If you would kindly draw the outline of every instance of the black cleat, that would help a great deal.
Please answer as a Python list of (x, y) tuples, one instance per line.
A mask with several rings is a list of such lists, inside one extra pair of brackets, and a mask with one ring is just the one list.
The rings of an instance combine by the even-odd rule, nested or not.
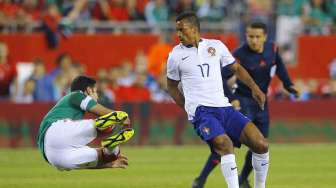
[(252, 188), (248, 180), (244, 180), (246, 181), (241, 182), (239, 186), (241, 188)]
[(205, 181), (201, 181), (199, 178), (195, 178), (193, 181), (192, 186), (192, 188), (204, 188)]

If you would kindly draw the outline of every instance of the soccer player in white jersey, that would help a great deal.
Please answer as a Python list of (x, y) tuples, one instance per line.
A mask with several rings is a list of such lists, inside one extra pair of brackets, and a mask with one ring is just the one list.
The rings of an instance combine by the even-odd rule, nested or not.
[[(232, 70), (238, 78), (251, 89), (254, 98), (263, 109), (265, 101), (265, 96), (249, 75), (244, 68), (237, 63), (227, 48), (221, 41), (206, 39), (200, 37), (200, 23), (194, 12), (184, 12), (177, 16), (176, 21), (176, 31), (181, 43), (174, 47), (168, 58), (167, 65), (167, 76), (168, 92), (179, 106), (185, 109), (191, 122), (194, 125), (194, 129), (203, 141), (207, 143), (212, 151), (218, 153), (221, 157), (221, 169), (225, 180), (229, 188), (239, 188), (237, 167), (234, 152), (234, 147), (240, 147), (241, 143), (249, 147), (253, 153), (252, 162), (254, 169), (254, 188), (265, 188), (265, 184), (267, 175), (269, 161), (268, 142), (253, 123), (247, 118), (239, 112), (235, 111), (224, 94), (221, 75), (221, 69), (226, 66)], [(178, 88), (180, 82), (182, 86), (183, 94)]]
[[(127, 113), (120, 111), (113, 111), (97, 103), (98, 96), (95, 80), (89, 77), (83, 76), (78, 76), (72, 81), (70, 93), (59, 100), (57, 104), (46, 114), (41, 123), (38, 136), (38, 146), (45, 160), (59, 170), (86, 169), (109, 168), (125, 168), (128, 164), (127, 157), (120, 154), (120, 150), (118, 145), (127, 141), (133, 136), (134, 130), (127, 127), (131, 124)], [(102, 147), (96, 148), (89, 147), (88, 144), (96, 138), (101, 132), (110, 132), (116, 125), (125, 126), (120, 132), (102, 140)], [(83, 119), (84, 112), (90, 112), (101, 117), (94, 119)]]

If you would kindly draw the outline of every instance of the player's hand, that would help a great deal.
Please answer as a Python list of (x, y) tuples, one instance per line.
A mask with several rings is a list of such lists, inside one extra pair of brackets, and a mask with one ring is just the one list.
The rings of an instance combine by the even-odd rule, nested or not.
[(264, 110), (265, 100), (266, 102), (266, 97), (264, 93), (258, 88), (260, 87), (255, 87), (252, 91), (252, 95), (253, 97), (257, 102), (259, 106), (262, 110)]
[(232, 105), (234, 109), (238, 111), (241, 110), (240, 101), (237, 99), (231, 101), (231, 105)]
[(120, 154), (117, 159), (111, 162), (111, 166), (109, 167), (114, 168), (126, 168), (128, 165), (128, 158), (125, 156), (121, 154)]
[(285, 87), (285, 88), (287, 91), (295, 96), (295, 98), (299, 98), (300, 94), (299, 91), (295, 88), (296, 87), (292, 85), (288, 87)]
[(127, 117), (123, 123), (124, 126), (126, 127), (130, 127), (131, 126), (131, 122), (129, 117)]

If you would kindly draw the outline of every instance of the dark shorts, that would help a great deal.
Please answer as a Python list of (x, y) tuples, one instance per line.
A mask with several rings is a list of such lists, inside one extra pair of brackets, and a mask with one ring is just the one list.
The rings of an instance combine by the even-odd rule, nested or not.
[(224, 134), (228, 135), (231, 139), (235, 147), (240, 147), (241, 145), (240, 140), (240, 136), (243, 129), (250, 120), (242, 114), (231, 107), (212, 107), (200, 106), (196, 108), (195, 116), (191, 122), (194, 126), (194, 128), (197, 133), (203, 141), (207, 142), (216, 137), (220, 135)]
[(237, 98), (240, 102), (241, 108), (240, 112), (250, 119), (257, 127), (266, 139), (268, 137), (269, 133), (269, 112), (267, 103), (265, 104), (265, 108), (264, 110), (260, 109), (259, 105), (257, 103), (253, 98), (245, 97), (238, 95), (237, 94)]

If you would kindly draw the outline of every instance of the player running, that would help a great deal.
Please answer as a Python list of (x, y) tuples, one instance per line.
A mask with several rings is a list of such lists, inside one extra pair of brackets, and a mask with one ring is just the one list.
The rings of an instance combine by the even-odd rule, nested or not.
[[(200, 23), (194, 12), (185, 12), (176, 17), (176, 30), (181, 43), (175, 47), (170, 54), (167, 63), (167, 75), (168, 91), (178, 105), (186, 110), (190, 121), (191, 121), (197, 134), (210, 146), (211, 151), (217, 153), (221, 159), (221, 169), (224, 177), (229, 188), (239, 188), (238, 175), (233, 146), (240, 147), (241, 143), (247, 145), (253, 153), (252, 158), (255, 175), (255, 188), (265, 188), (266, 179), (269, 163), (268, 143), (258, 129), (249, 119), (233, 108), (224, 94), (222, 83), (221, 71), (222, 67), (227, 67), (232, 70), (239, 79), (252, 90), (252, 94), (260, 107), (263, 108), (265, 101), (265, 96), (243, 67), (237, 63), (222, 41), (200, 38)], [(177, 87), (181, 82), (184, 96)]]

